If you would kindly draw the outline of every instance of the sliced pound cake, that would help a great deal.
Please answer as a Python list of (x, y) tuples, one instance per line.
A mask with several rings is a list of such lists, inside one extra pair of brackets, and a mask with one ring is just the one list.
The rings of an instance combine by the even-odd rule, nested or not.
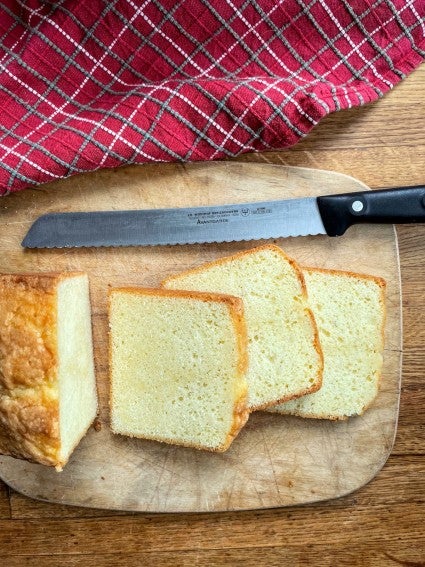
[(248, 344), (249, 366), (247, 375), (248, 389), (248, 404), (251, 410), (262, 409), (281, 401), (288, 400), (317, 390), (321, 386), (323, 360), (316, 325), (309, 306), (303, 276), (296, 263), (277, 246), (266, 245), (209, 263), (166, 279), (162, 284), (166, 289), (182, 289), (223, 293), (239, 297), (243, 300), (248, 334)]
[(319, 329), (319, 334), (324, 356), (324, 368), (322, 388), (317, 392), (295, 400), (273, 407), (270, 411), (310, 418), (320, 418), (336, 420), (362, 414), (375, 398), (378, 392), (383, 358), (385, 311), (385, 281), (381, 278), (347, 272), (309, 268), (303, 269), (310, 301)]
[(246, 329), (243, 313), (243, 304), (239, 298), (209, 293), (186, 292), (138, 288), (117, 288), (111, 290), (109, 300), (111, 396), (111, 426), (115, 433), (214, 451), (225, 451), (248, 419), (246, 372), (247, 361), (246, 342)]
[(97, 396), (94, 369), (88, 277), (84, 274), (78, 273), (58, 274), (0, 274), (0, 453), (55, 467), (59, 471), (66, 464), (73, 450), (95, 418), (97, 410)]

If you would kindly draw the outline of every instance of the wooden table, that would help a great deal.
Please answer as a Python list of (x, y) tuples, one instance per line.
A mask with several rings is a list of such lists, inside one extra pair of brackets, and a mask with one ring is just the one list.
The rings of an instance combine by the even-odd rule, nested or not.
[[(425, 565), (425, 345), (425, 225), (419, 226), (399, 226), (398, 231), (402, 272), (404, 347), (403, 376), (399, 426), (393, 451), (382, 471), (367, 485), (349, 496), (313, 505), (261, 511), (187, 515), (156, 515), (119, 513), (41, 503), (19, 495), (0, 482), (0, 564), (8, 567), (27, 566), (73, 566), (218, 565), (330, 565)], [(289, 150), (237, 158), (241, 160), (329, 169), (352, 175), (373, 188), (425, 183), (425, 66), (422, 66), (383, 99), (366, 107), (338, 113), (324, 120), (307, 139)]]

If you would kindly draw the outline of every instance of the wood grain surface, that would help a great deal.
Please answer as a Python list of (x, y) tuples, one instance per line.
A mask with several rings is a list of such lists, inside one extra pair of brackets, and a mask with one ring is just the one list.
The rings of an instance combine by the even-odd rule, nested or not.
[[(396, 440), (388, 461), (372, 481), (353, 493), (338, 499), (308, 505), (258, 511), (193, 514), (169, 514), (123, 513), (37, 502), (0, 485), (0, 563), (13, 567), (27, 565), (65, 566), (214, 565), (269, 565), (420, 566), (425, 564), (425, 459), (425, 399), (424, 390), (425, 358), (425, 263), (425, 226), (398, 226), (403, 298), (403, 324), (404, 346), (400, 411)], [(373, 188), (425, 183), (425, 67), (422, 66), (383, 99), (369, 106), (335, 114), (327, 118), (303, 141), (287, 151), (242, 156), (237, 161), (282, 164), (333, 170), (354, 176)]]
[(387, 311), (382, 385), (377, 399), (363, 416), (340, 422), (310, 420), (255, 411), (228, 451), (217, 454), (112, 434), (109, 425), (108, 326), (107, 302), (108, 286), (132, 285), (157, 288), (164, 278), (220, 257), (227, 256), (269, 241), (177, 246), (23, 250), (20, 244), (31, 223), (40, 215), (54, 211), (60, 201), (60, 211), (82, 210), (80, 195), (84, 195), (84, 211), (116, 208), (116, 183), (120, 188), (119, 209), (150, 208), (248, 202), (365, 190), (365, 185), (349, 176), (314, 169), (254, 163), (217, 163), (159, 166), (121, 170), (112, 182), (108, 170), (79, 180), (81, 193), (76, 191), (73, 180), (58, 187), (12, 195), (0, 203), (0, 272), (85, 271), (90, 279), (96, 373), (99, 396), (99, 415), (96, 428), (91, 428), (60, 475), (51, 468), (7, 457), (0, 457), (0, 477), (18, 492), (40, 499), (76, 505), (133, 511), (166, 512), (193, 512), (256, 509), (307, 503), (341, 496), (359, 488), (373, 477), (384, 464), (393, 445), (399, 406), (401, 347), (400, 282), (397, 242), (393, 225), (365, 225), (353, 227), (341, 238), (318, 236), (272, 240), (303, 266), (313, 266), (376, 275), (385, 278)]

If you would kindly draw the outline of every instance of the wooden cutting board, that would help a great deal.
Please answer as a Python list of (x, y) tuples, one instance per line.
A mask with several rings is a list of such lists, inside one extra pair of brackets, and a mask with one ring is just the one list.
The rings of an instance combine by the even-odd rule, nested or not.
[(371, 226), (353, 227), (341, 238), (318, 236), (273, 241), (302, 264), (363, 272), (385, 277), (388, 283), (386, 337), (382, 387), (374, 404), (364, 415), (341, 422), (302, 419), (258, 412), (251, 416), (247, 425), (226, 453), (216, 454), (114, 435), (109, 430), (106, 297), (108, 285), (128, 285), (157, 286), (164, 277), (207, 261), (255, 246), (253, 242), (146, 248), (23, 250), (19, 244), (31, 223), (42, 213), (57, 211), (147, 208), (233, 203), (363, 190), (365, 186), (355, 179), (336, 173), (255, 163), (221, 162), (184, 166), (175, 164), (129, 167), (78, 176), (0, 199), (0, 272), (86, 271), (90, 276), (96, 368), (100, 401), (99, 428), (92, 428), (76, 450), (62, 474), (49, 468), (0, 456), (0, 477), (20, 493), (39, 499), (82, 506), (150, 512), (190, 512), (253, 509), (306, 503), (341, 496), (359, 488), (373, 478), (384, 464), (391, 450), (396, 430), (400, 390), (401, 339), (400, 280), (396, 234), (393, 226)]

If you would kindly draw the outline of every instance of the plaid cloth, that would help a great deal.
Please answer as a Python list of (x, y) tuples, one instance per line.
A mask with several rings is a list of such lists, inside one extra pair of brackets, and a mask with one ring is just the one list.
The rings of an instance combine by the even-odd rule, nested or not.
[(18, 1), (7, 0), (0, 5), (0, 189), (3, 194), (86, 171), (132, 163), (178, 161), (213, 160), (252, 151), (280, 149), (293, 145), (330, 112), (367, 103), (383, 95), (418, 65), (425, 56), (425, 0), (215, 0), (64, 0), (52, 2), (38, 0)]

